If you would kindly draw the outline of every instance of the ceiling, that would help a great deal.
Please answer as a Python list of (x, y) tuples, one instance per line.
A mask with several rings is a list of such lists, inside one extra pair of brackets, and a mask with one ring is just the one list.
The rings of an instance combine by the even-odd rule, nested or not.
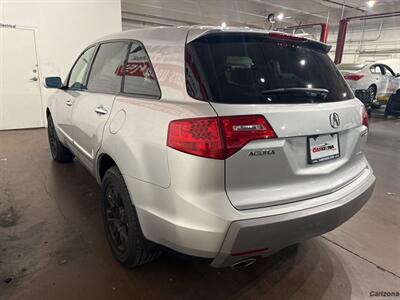
[(274, 26), (279, 27), (302, 24), (328, 22), (332, 25), (336, 25), (342, 17), (346, 17), (385, 12), (400, 11), (400, 0), (377, 0), (372, 8), (368, 7), (365, 0), (252, 0), (122, 0), (122, 18), (125, 29), (137, 27), (167, 25), (188, 25), (199, 24), (220, 25), (223, 21), (232, 26), (245, 26), (269, 29), (271, 25), (265, 21), (265, 17), (273, 12), (276, 16), (282, 12), (283, 16), (282, 21), (277, 21)]

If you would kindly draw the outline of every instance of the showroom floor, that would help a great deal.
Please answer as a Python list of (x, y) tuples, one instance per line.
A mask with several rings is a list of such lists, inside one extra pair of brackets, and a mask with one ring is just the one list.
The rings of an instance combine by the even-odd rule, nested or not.
[(241, 270), (215, 269), (203, 264), (167, 255), (155, 262), (135, 270), (125, 269), (114, 260), (105, 240), (99, 208), (99, 188), (96, 182), (79, 163), (62, 165), (53, 162), (50, 158), (45, 129), (0, 132), (0, 299), (155, 299), (207, 299), (240, 298), (252, 299), (279, 298), (334, 299), (367, 298), (371, 291), (400, 291), (400, 119), (385, 121), (380, 114), (372, 118), (370, 135), (366, 151), (377, 177), (377, 183), (373, 198), (357, 215), (341, 227), (326, 235), (286, 249), (271, 257), (259, 261), (251, 267)]

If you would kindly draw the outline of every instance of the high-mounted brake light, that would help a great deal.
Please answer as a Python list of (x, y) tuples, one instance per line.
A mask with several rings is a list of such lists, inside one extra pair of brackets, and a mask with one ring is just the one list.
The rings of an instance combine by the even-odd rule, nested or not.
[(279, 32), (271, 32), (267, 34), (268, 38), (277, 40), (278, 43), (290, 45), (292, 44), (298, 46), (296, 45), (301, 45), (304, 47), (312, 48), (312, 49), (323, 52), (323, 53), (327, 53), (331, 50), (331, 46), (321, 42), (304, 38), (303, 37), (295, 36)]
[(282, 40), (296, 42), (301, 42), (305, 41), (305, 39), (300, 37), (295, 36), (282, 33), (276, 32), (271, 32), (267, 34), (270, 38)]
[(220, 117), (200, 118), (176, 120), (170, 122), (168, 132), (167, 145), (172, 148), (190, 154), (209, 158), (220, 159), (225, 159), (229, 157), (239, 150), (252, 140), (276, 138), (276, 134), (270, 125), (262, 115), (249, 115), (245, 116), (236, 116)]
[(361, 74), (351, 74), (349, 75), (345, 75), (344, 77), (346, 80), (357, 81), (363, 78), (365, 76)]
[(369, 127), (369, 119), (367, 109), (366, 110), (365, 106), (363, 106), (362, 111), (362, 125), (363, 125), (367, 127)]

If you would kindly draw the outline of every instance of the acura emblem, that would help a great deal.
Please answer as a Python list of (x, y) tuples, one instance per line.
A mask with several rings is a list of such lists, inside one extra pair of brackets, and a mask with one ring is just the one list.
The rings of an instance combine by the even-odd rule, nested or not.
[(338, 114), (337, 113), (334, 113), (330, 114), (329, 118), (331, 127), (334, 128), (338, 128), (340, 125), (340, 119)]

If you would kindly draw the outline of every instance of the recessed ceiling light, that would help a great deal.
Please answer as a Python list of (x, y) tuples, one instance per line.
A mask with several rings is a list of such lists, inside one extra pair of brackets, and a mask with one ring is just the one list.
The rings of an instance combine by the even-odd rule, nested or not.
[(372, 8), (375, 4), (376, 1), (372, 0), (368, 1), (366, 3), (368, 7)]
[(284, 15), (281, 13), (277, 15), (277, 19), (281, 21), (282, 19), (283, 21)]

